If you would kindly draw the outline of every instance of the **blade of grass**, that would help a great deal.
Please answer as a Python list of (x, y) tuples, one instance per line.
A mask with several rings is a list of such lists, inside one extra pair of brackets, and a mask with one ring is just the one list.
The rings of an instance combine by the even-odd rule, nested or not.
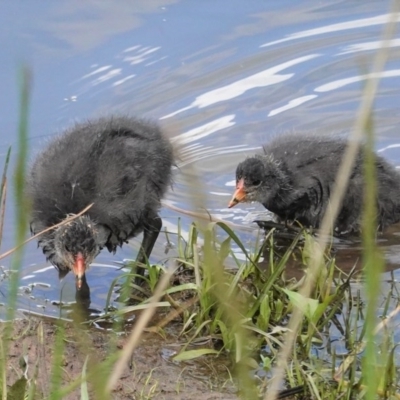
[[(306, 298), (310, 297), (311, 290), (314, 284), (314, 277), (323, 257), (323, 251), (326, 244), (324, 239), (332, 230), (333, 221), (336, 219), (348, 182), (362, 136), (372, 111), (373, 102), (379, 85), (379, 74), (383, 69), (388, 58), (390, 46), (389, 42), (394, 35), (397, 24), (397, 15), (399, 8), (399, 2), (394, 0), (391, 9), (388, 20), (384, 27), (382, 45), (374, 57), (371, 77), (366, 83), (350, 140), (337, 174), (336, 184), (332, 192), (331, 203), (328, 212), (326, 212), (321, 225), (321, 235), (318, 241), (318, 245), (309, 265), (310, 272), (300, 293)], [(284, 370), (293, 348), (293, 347), (303, 315), (300, 309), (295, 308), (289, 323), (289, 331), (277, 362), (277, 366), (274, 371), (271, 385), (265, 396), (265, 400), (275, 400), (284, 374)]]
[(7, 172), (10, 159), (11, 151), (11, 145), (7, 151), (5, 163), (3, 168), (3, 172), (1, 181), (0, 194), (0, 199), (4, 200), (3, 199), (3, 189), (5, 185), (7, 177)]
[(4, 223), (5, 209), (7, 192), (7, 181), (5, 178), (4, 183), (4, 184), (2, 187), (2, 193), (0, 209), (1, 210), (0, 221), (0, 249), (1, 247), (3, 232)]
[(199, 357), (206, 355), (218, 355), (219, 351), (212, 349), (198, 349), (196, 350), (190, 350), (182, 352), (175, 356), (173, 358), (174, 361), (185, 361), (192, 360)]
[[(29, 100), (31, 88), (31, 76), (30, 71), (27, 67), (23, 67), (20, 72), (20, 111), (18, 133), (18, 145), (16, 169), (14, 181), (15, 185), (16, 219), (16, 231), (15, 238), (17, 246), (23, 243), (25, 235), (27, 223), (27, 201), (24, 195), (25, 183), (25, 174), (27, 155), (28, 118), (29, 110)], [(12, 273), (10, 278), (8, 304), (6, 315), (7, 321), (11, 321), (15, 314), (15, 309), (18, 285), (22, 256), (22, 251), (20, 250), (15, 253), (12, 261), (11, 268)]]
[(87, 384), (87, 376), (86, 372), (88, 359), (88, 356), (87, 356), (84, 363), (82, 370), (82, 374), (81, 393), (81, 400), (89, 400), (89, 394)]
[(50, 400), (55, 400), (59, 399), (59, 389), (61, 388), (62, 380), (62, 375), (63, 371), (62, 367), (62, 363), (64, 348), (64, 342), (65, 330), (63, 326), (59, 324), (56, 331), (56, 336), (54, 346), (53, 354), (52, 371), (50, 381)]
[[(363, 228), (362, 236), (364, 252), (363, 253), (363, 262), (366, 274), (366, 290), (368, 297), (365, 326), (366, 326), (366, 344), (365, 353), (363, 361), (363, 372), (364, 380), (367, 384), (366, 398), (369, 400), (375, 399), (380, 380), (380, 376), (376, 373), (377, 363), (372, 360), (377, 360), (378, 354), (375, 342), (374, 326), (376, 325), (376, 312), (380, 288), (380, 284), (376, 283), (380, 281), (380, 275), (383, 269), (383, 259), (381, 254), (377, 247), (375, 239), (376, 233), (376, 220), (377, 214), (376, 205), (377, 187), (376, 183), (375, 156), (373, 152), (373, 144), (374, 146), (372, 123), (371, 118), (366, 130), (367, 136), (365, 151), (364, 170), (366, 182)], [(381, 359), (385, 356), (382, 353), (378, 355)]]
[(3, 233), (3, 226), (4, 222), (5, 208), (7, 193), (7, 172), (10, 159), (11, 151), (11, 146), (10, 146), (7, 153), (2, 176), (0, 190), (0, 204), (1, 202), (0, 208), (1, 212), (0, 221), (0, 247), (1, 249), (1, 245)]
[[(16, 231), (15, 238), (17, 245), (23, 242), (26, 228), (27, 217), (26, 202), (24, 195), (24, 190), (25, 168), (27, 152), (27, 133), (30, 87), (30, 70), (26, 67), (21, 68), (19, 78), (20, 82), (20, 111), (18, 133), (18, 156), (15, 175), (16, 226)], [(3, 334), (1, 339), (2, 343), (0, 356), (1, 368), (3, 372), (7, 370), (6, 365), (8, 354), (8, 348), (9, 342), (13, 328), (12, 322), (15, 315), (16, 303), (20, 270), (22, 257), (22, 251), (17, 251), (13, 259), (11, 265), (11, 271), (9, 283), (9, 291), (7, 300), (6, 321)], [(7, 392), (6, 377), (2, 377), (2, 388), (3, 386), (2, 396), (3, 400), (7, 399)]]

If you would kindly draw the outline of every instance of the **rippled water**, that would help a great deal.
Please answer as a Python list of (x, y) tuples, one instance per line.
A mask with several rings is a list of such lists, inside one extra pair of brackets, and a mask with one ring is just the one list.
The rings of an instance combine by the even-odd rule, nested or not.
[[(363, 87), (385, 23), (388, 19), (388, 5), (383, 1), (268, 2), (233, 0), (229, 3), (165, 0), (128, 2), (84, 2), (74, 1), (16, 3), (1, 5), (0, 21), (2, 41), (2, 113), (0, 117), (0, 165), (9, 144), (15, 144), (17, 121), (17, 67), (23, 60), (33, 67), (34, 79), (30, 124), (30, 149), (32, 155), (46, 143), (46, 138), (70, 125), (73, 121), (111, 113), (131, 113), (159, 120), (173, 141), (181, 146), (179, 168), (176, 172), (174, 188), (168, 194), (166, 204), (188, 210), (201, 199), (210, 213), (222, 219), (251, 227), (250, 211), (264, 211), (260, 205), (250, 205), (226, 208), (234, 185), (234, 172), (238, 161), (255, 152), (272, 137), (288, 131), (313, 131), (322, 135), (336, 133), (346, 134), (352, 127)], [(400, 97), (400, 37), (398, 32), (390, 44), (390, 59), (381, 75), (380, 89), (376, 99), (374, 117), (378, 151), (396, 165), (400, 165), (399, 111)], [(74, 301), (74, 282), (70, 275), (60, 285), (56, 272), (47, 266), (40, 251), (32, 243), (26, 248), (20, 303), (21, 307), (56, 315), (60, 310), (50, 302), (60, 300), (60, 288), (64, 302)], [(120, 273), (115, 262), (135, 257), (137, 241), (131, 246), (125, 246), (115, 257), (103, 251), (88, 275), (94, 308), (102, 309), (109, 284)], [(167, 230), (174, 231), (181, 216), (183, 230), (187, 229), (190, 218), (165, 208), (162, 213)], [(10, 195), (2, 250), (12, 247), (14, 233), (12, 197)], [(383, 244), (396, 269), (399, 262), (398, 243), (389, 240)], [(164, 259), (165, 236), (161, 234), (152, 258), (154, 262)], [(7, 269), (11, 260), (4, 259), (4, 265)], [(188, 182), (200, 189), (197, 193)], [(253, 241), (255, 235), (243, 237)], [(31, 288), (32, 283), (42, 283)]]

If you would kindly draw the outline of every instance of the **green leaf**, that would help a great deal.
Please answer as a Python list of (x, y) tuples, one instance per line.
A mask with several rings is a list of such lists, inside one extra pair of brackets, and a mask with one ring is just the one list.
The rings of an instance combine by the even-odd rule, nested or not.
[(221, 243), (219, 254), (219, 258), (221, 262), (223, 262), (229, 254), (231, 250), (231, 239), (232, 238), (228, 237)]
[(229, 347), (231, 341), (230, 332), (227, 328), (225, 324), (222, 320), (218, 320), (217, 323), (218, 327), (219, 327), (224, 345), (224, 346)]
[(268, 328), (271, 312), (269, 301), (269, 297), (268, 295), (264, 295), (262, 301), (261, 300), (259, 304), (260, 304), (259, 313), (257, 320), (257, 326), (258, 326), (262, 329), (266, 329)]
[(161, 301), (163, 302), (155, 302), (147, 304), (141, 304), (133, 306), (127, 306), (118, 311), (118, 315), (123, 315), (129, 312), (131, 312), (145, 309), (149, 308), (160, 307), (170, 307), (170, 303), (166, 301)]
[(186, 291), (189, 290), (193, 290), (197, 291), (199, 289), (197, 285), (194, 283), (185, 283), (185, 284), (174, 286), (170, 288), (165, 291), (165, 294), (169, 294)]
[(82, 374), (81, 393), (81, 400), (89, 400), (89, 396), (87, 384), (86, 375), (86, 370), (87, 366), (88, 356), (87, 356), (84, 363), (82, 370)]
[(213, 349), (199, 349), (197, 350), (191, 350), (180, 353), (174, 357), (173, 358), (174, 361), (185, 361), (190, 360), (206, 355), (214, 354), (216, 355), (220, 354), (218, 353), (220, 352)]
[(282, 289), (283, 292), (288, 296), (291, 303), (302, 311), (307, 318), (312, 319), (313, 316), (317, 310), (319, 305), (319, 301), (314, 299), (306, 298), (297, 292), (291, 291), (287, 289)]

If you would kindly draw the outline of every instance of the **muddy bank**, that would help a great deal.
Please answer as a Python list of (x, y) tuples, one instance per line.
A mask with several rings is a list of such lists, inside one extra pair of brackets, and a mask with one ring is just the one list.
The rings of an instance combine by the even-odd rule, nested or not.
[[(221, 399), (237, 399), (234, 386), (229, 377), (226, 366), (215, 358), (205, 357), (195, 363), (175, 363), (170, 359), (180, 348), (176, 337), (168, 333), (165, 338), (153, 333), (146, 333), (139, 348), (134, 351), (132, 368), (127, 367), (116, 388), (111, 395), (111, 399), (200, 399), (204, 400)], [(60, 329), (55, 322), (32, 317), (14, 322), (12, 337), (9, 343), (9, 354), (7, 362), (7, 385), (13, 385), (25, 372), (31, 383), (36, 382), (36, 399), (42, 399), (48, 397), (51, 391), (51, 379), (54, 369), (54, 359), (58, 356), (54, 346), (58, 336), (56, 331)], [(78, 328), (71, 323), (63, 323), (61, 329), (64, 330), (63, 349), (60, 359), (62, 387), (66, 387), (81, 376), (86, 357), (88, 360), (88, 370), (104, 361), (110, 353), (115, 353), (115, 348), (122, 349), (126, 339), (126, 335), (119, 336), (93, 328), (84, 329)], [(79, 386), (64, 399), (81, 399)], [(99, 375), (89, 382), (90, 398), (97, 398), (93, 385)], [(106, 367), (102, 371), (106, 377), (112, 367)], [(27, 366), (23, 365), (25, 359)]]

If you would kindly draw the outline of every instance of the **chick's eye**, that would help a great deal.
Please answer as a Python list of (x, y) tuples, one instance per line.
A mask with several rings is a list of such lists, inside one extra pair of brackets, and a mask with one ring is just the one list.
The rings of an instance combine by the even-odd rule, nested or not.
[(261, 184), (261, 180), (255, 180), (251, 183), (253, 184), (251, 185), (258, 186)]

